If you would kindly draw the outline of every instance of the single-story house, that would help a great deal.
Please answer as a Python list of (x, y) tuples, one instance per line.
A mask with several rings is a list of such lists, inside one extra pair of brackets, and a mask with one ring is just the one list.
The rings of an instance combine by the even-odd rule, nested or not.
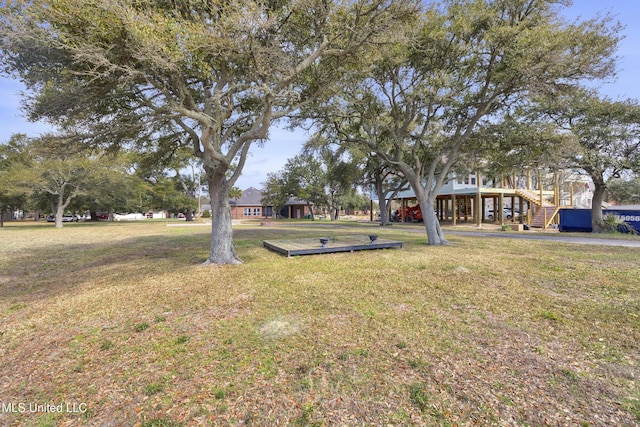
[(303, 218), (310, 213), (306, 202), (290, 198), (285, 205), (279, 212), (274, 212), (273, 206), (264, 206), (262, 202), (262, 192), (254, 187), (250, 187), (242, 192), (242, 196), (238, 198), (233, 198), (229, 200), (231, 207), (232, 219), (272, 218), (274, 217), (287, 218), (295, 218), (299, 219)]

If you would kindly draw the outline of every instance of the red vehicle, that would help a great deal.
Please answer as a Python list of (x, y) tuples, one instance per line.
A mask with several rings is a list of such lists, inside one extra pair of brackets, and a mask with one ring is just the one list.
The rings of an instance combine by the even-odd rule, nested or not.
[[(421, 221), (423, 220), (421, 209), (419, 204), (414, 206), (406, 206), (404, 213), (402, 216), (404, 222), (408, 222)], [(391, 213), (390, 220), (392, 222), (399, 222), (400, 220), (401, 214), (400, 210), (396, 210)]]
[(406, 206), (405, 208), (405, 212), (403, 216), (404, 217), (404, 221), (407, 222), (422, 221), (423, 219), (420, 204), (413, 206)]

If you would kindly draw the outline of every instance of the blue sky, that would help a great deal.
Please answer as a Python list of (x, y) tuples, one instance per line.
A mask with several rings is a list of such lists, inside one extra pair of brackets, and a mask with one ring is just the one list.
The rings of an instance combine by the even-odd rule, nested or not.
[[(564, 12), (569, 19), (578, 18), (588, 19), (594, 17), (599, 12), (610, 12), (625, 27), (622, 32), (624, 36), (617, 53), (619, 57), (617, 78), (611, 83), (603, 84), (600, 88), (600, 92), (614, 99), (636, 98), (640, 100), (640, 28), (635, 24), (640, 17), (640, 0), (574, 0), (574, 4)], [(288, 159), (298, 154), (302, 143), (310, 137), (302, 130), (292, 132), (272, 127), (269, 138), (262, 147), (254, 146), (248, 159), (242, 175), (237, 184), (242, 190), (252, 186), (260, 188), (268, 172), (281, 170)], [(0, 142), (6, 142), (13, 133), (23, 133), (34, 137), (48, 130), (48, 126), (43, 123), (30, 123), (22, 115), (20, 110), (21, 92), (25, 88), (17, 81), (0, 77)]]

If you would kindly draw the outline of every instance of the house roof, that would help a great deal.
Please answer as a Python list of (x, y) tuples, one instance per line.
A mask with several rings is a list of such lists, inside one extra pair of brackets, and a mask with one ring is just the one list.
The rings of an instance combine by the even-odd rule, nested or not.
[(230, 199), (230, 204), (234, 205), (253, 206), (263, 206), (261, 201), (262, 197), (262, 192), (257, 189), (253, 187), (249, 187), (249, 188), (242, 191), (242, 196), (236, 200), (237, 199)]
[[(253, 187), (250, 187), (242, 191), (242, 196), (236, 200), (237, 199), (230, 199), (229, 202), (232, 206), (263, 206), (261, 199), (262, 199), (263, 195), (261, 191)], [(297, 205), (306, 204), (306, 202), (293, 198), (289, 198), (285, 205)]]

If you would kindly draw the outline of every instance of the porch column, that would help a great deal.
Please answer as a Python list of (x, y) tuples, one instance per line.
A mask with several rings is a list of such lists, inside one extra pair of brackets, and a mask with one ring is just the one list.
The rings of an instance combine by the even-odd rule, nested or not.
[(370, 200), (370, 222), (373, 222), (373, 202), (374, 201)]
[(479, 171), (476, 174), (477, 190), (475, 212), (476, 223), (477, 227), (482, 227), (482, 207), (481, 182), (481, 176)]
[(520, 212), (519, 219), (519, 223), (522, 224), (524, 223), (524, 202), (522, 197), (519, 197), (519, 214)]
[(555, 206), (559, 206), (560, 202), (559, 187), (559, 179), (558, 175), (555, 171), (554, 174), (554, 204)]
[(457, 207), (456, 198), (454, 193), (453, 192), (451, 197), (452, 203), (452, 225), (455, 226), (457, 222)]
[(569, 205), (572, 209), (573, 208), (574, 202), (574, 193), (573, 182), (571, 182), (570, 187), (570, 200)]
[(542, 174), (540, 170), (538, 170), (538, 179), (539, 193), (540, 205), (542, 208), (543, 204), (543, 191), (542, 178)]
[(468, 214), (469, 208), (468, 204), (470, 203), (470, 197), (466, 195), (465, 195), (463, 199), (464, 201), (464, 214), (465, 224), (469, 222)]

